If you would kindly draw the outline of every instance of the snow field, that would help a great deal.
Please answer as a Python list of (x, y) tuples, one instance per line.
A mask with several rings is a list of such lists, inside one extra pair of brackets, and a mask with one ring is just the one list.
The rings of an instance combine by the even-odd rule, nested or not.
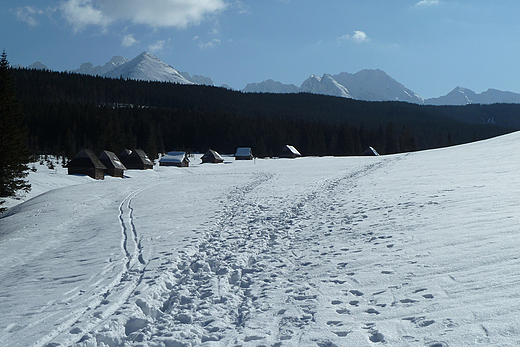
[(0, 304), (4, 313), (0, 319), (0, 344), (36, 346), (340, 346), (515, 346), (520, 342), (518, 297), (518, 237), (520, 178), (517, 173), (520, 161), (502, 155), (520, 146), (519, 132), (482, 142), (438, 150), (380, 157), (306, 158), (196, 165), (189, 168), (157, 168), (153, 171), (128, 171), (129, 179), (109, 179), (99, 183), (86, 179), (78, 185), (52, 190), (18, 206), (15, 213), (0, 220), (0, 250), (3, 255), (0, 270)]

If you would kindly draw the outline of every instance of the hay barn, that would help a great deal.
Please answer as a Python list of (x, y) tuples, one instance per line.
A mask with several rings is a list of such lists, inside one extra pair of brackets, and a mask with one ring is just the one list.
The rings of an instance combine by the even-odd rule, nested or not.
[(130, 149), (125, 149), (119, 154), (119, 158), (123, 164), (127, 169), (139, 169), (143, 170), (148, 169), (153, 169), (153, 163), (148, 157), (144, 151), (140, 149), (128, 150)]
[(242, 148), (238, 148), (235, 154), (235, 160), (251, 160), (254, 158), (252, 152), (251, 148), (245, 147), (240, 147)]
[(92, 150), (87, 149), (83, 149), (67, 164), (68, 174), (70, 175), (74, 174), (87, 175), (94, 179), (100, 180), (104, 180), (104, 173), (107, 168), (96, 156)]
[(159, 160), (159, 165), (162, 166), (189, 167), (189, 160), (185, 152), (171, 151), (173, 152), (169, 152), (165, 155)]
[(294, 158), (301, 157), (301, 155), (300, 153), (294, 146), (290, 145), (286, 145), (281, 151), (279, 157), (282, 158)]
[(211, 149), (210, 149), (201, 157), (202, 163), (223, 163), (224, 161), (222, 157), (221, 157), (219, 153)]
[(127, 169), (114, 152), (103, 150), (98, 158), (103, 164), (107, 168), (105, 171), (106, 174), (115, 177), (119, 177), (123, 178), (124, 174), (124, 170)]

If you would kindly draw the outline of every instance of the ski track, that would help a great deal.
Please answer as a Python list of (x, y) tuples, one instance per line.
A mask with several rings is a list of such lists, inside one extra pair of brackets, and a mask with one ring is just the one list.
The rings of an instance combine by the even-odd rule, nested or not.
[[(348, 336), (368, 344), (386, 341), (378, 326), (379, 318), (394, 314), (395, 306), (409, 307), (420, 300), (432, 300), (434, 296), (427, 288), (408, 289), (405, 282), (388, 285), (376, 292), (367, 292), (356, 278), (356, 268), (366, 273), (368, 268), (375, 268), (379, 277), (392, 277), (394, 271), (381, 264), (364, 264), (363, 252), (381, 252), (385, 257), (403, 250), (397, 245), (408, 242), (393, 235), (392, 223), (387, 211), (393, 206), (371, 206), (355, 199), (357, 181), (404, 158), (398, 157), (384, 160), (318, 183), (304, 193), (286, 199), (261, 194), (275, 174), (259, 173), (247, 184), (237, 187), (224, 198), (217, 220), (192, 246), (180, 251), (181, 257), (162, 263), (162, 289), (153, 299), (123, 296), (129, 306), (139, 306), (139, 312), (125, 322), (95, 331), (91, 324), (89, 332), (78, 342), (86, 347), (95, 338), (95, 346), (102, 342), (110, 346), (152, 344), (171, 346), (191, 346), (201, 344), (208, 346), (339, 346)], [(123, 246), (130, 266), (132, 259), (139, 258), (142, 249), (130, 250), (126, 240), (131, 239), (138, 246), (137, 233), (133, 224), (131, 202), (137, 191), (120, 204), (120, 217), (123, 233)], [(423, 315), (409, 317), (402, 321), (417, 328), (426, 328), (436, 321)], [(375, 233), (364, 222), (368, 214), (383, 215), (379, 224), (389, 233)], [(142, 271), (132, 281), (131, 292), (139, 285)], [(318, 307), (329, 307), (330, 315), (319, 314)], [(352, 315), (366, 317), (364, 322), (348, 317)], [(122, 218), (125, 208), (128, 212), (128, 224)], [(442, 346), (442, 342), (431, 341), (431, 346)], [(405, 208), (415, 208), (411, 202)], [(411, 335), (406, 338), (413, 341), (415, 337)], [(335, 244), (343, 246), (337, 250)], [(127, 224), (131, 226), (131, 236)]]
[(70, 318), (56, 328), (49, 334), (38, 341), (33, 347), (43, 346), (45, 347), (64, 346), (81, 343), (89, 333), (96, 330), (126, 302), (143, 279), (147, 264), (143, 255), (143, 249), (139, 235), (134, 223), (132, 201), (137, 195), (153, 186), (160, 184), (161, 182), (149, 185), (128, 194), (120, 203), (118, 219), (121, 227), (122, 237), (121, 245), (124, 262), (124, 267), (112, 282), (100, 290), (98, 296), (90, 301), (86, 307), (78, 310), (72, 314)]

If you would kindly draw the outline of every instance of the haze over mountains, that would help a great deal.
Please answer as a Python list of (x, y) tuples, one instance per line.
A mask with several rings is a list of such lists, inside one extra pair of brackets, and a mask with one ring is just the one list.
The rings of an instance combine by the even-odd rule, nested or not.
[[(250, 83), (241, 91), (246, 92), (277, 93), (295, 93), (304, 92), (328, 95), (367, 101), (401, 101), (419, 104), (434, 105), (456, 105), (479, 104), (508, 103), (520, 103), (520, 94), (516, 93), (491, 89), (481, 93), (476, 93), (469, 89), (458, 86), (446, 95), (435, 98), (425, 99), (403, 85), (380, 69), (372, 70), (366, 69), (353, 74), (345, 72), (335, 75), (325, 74), (321, 77), (312, 75), (303, 82), (299, 87), (293, 84), (285, 84), (271, 79), (258, 83)], [(144, 52), (133, 59), (128, 60), (120, 56), (115, 56), (103, 66), (94, 66), (91, 62), (84, 63), (73, 72), (82, 74), (95, 75), (113, 78), (119, 78), (154, 81), (171, 82), (183, 84), (194, 84), (213, 85), (211, 78), (197, 75), (192, 76), (187, 72), (180, 72), (162, 61), (152, 53)], [(46, 69), (47, 67), (38, 61), (28, 68)]]

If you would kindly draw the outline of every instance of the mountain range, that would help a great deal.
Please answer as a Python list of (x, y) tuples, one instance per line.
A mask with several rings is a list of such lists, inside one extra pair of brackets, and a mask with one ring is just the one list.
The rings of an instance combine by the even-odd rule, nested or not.
[[(303, 82), (300, 87), (293, 84), (285, 84), (271, 79), (258, 83), (250, 83), (241, 91), (245, 92), (276, 93), (298, 93), (303, 92), (328, 95), (367, 101), (401, 101), (419, 104), (432, 105), (456, 105), (479, 104), (508, 103), (520, 103), (520, 94), (492, 89), (479, 93), (459, 86), (444, 96), (426, 99), (413, 92), (381, 70), (365, 69), (353, 74), (345, 72), (335, 75), (325, 74), (321, 77), (312, 75)], [(115, 56), (104, 65), (95, 66), (89, 62), (81, 64), (80, 68), (72, 71), (81, 74), (96, 75), (113, 78), (120, 78), (153, 81), (172, 82), (182, 84), (190, 84), (213, 85), (211, 78), (198, 75), (191, 75), (187, 72), (180, 72), (162, 61), (152, 53), (144, 52), (133, 59), (128, 60), (120, 56)], [(37, 62), (28, 68), (47, 69), (44, 64)]]
[(300, 88), (294, 85), (285, 85), (271, 80), (256, 84), (249, 84), (244, 88), (243, 92), (256, 92), (289, 93), (306, 92), (336, 96), (368, 101), (403, 101), (421, 104), (425, 104), (425, 99), (419, 96), (392, 78), (383, 71), (379, 70), (362, 70), (355, 74), (352, 74), (344, 72), (337, 75), (324, 74), (321, 78), (313, 74), (301, 84)]

